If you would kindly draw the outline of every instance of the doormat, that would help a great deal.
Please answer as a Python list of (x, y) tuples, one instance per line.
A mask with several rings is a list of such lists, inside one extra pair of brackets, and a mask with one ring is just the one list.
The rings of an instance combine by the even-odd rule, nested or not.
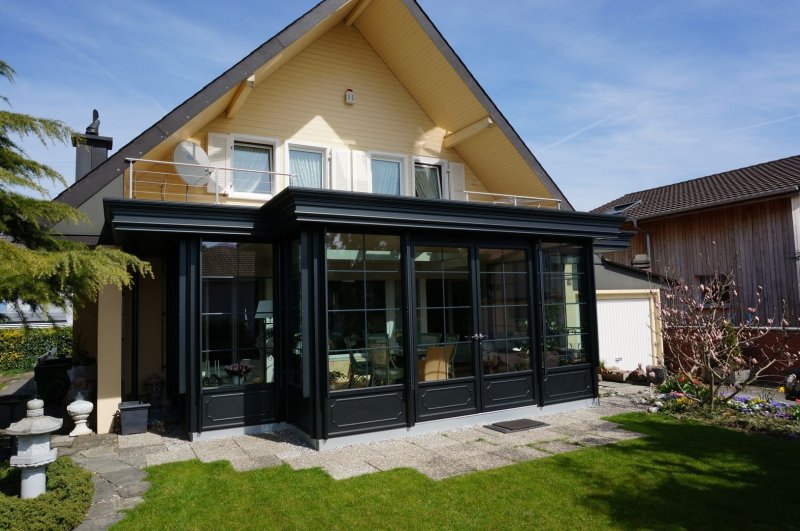
[(486, 425), (485, 427), (502, 433), (509, 433), (528, 430), (536, 428), (548, 426), (546, 423), (529, 419), (516, 419), (518, 420), (513, 420)]

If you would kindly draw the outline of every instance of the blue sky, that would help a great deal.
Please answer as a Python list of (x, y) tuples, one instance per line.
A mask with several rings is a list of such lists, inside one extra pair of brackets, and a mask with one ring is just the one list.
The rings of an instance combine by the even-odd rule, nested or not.
[[(705, 0), (644, 2), (639, 0), (420, 0), (420, 4), (577, 209), (588, 210), (625, 193), (798, 154), (800, 152), (800, 1), (767, 1)], [(114, 137), (116, 150), (315, 4), (314, 0), (232, 2), (174, 1), (38, 1), (0, 0), (1, 57), (18, 71), (16, 84), (0, 83), (0, 93), (11, 99), (13, 110), (59, 119), (81, 132), (91, 120), (91, 108), (101, 111), (101, 134)], [(56, 168), (71, 182), (74, 172), (74, 148), (59, 145), (44, 149), (32, 142), (24, 143), (29, 155)]]

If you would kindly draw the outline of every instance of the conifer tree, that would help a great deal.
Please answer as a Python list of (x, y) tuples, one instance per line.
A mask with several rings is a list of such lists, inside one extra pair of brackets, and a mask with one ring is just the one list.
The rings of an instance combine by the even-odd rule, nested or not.
[[(20, 304), (29, 304), (35, 309), (45, 310), (48, 305), (63, 306), (70, 302), (76, 309), (86, 302), (95, 300), (102, 286), (111, 285), (121, 288), (131, 285), (133, 273), (152, 274), (148, 263), (117, 249), (104, 247), (90, 248), (84, 244), (60, 238), (51, 228), (61, 221), (78, 222), (85, 218), (80, 212), (65, 203), (34, 197), (30, 194), (47, 197), (46, 183), (67, 184), (59, 173), (45, 165), (30, 159), (15, 140), (33, 136), (45, 145), (57, 142), (65, 143), (72, 131), (62, 122), (13, 112), (0, 107), (0, 300), (15, 306), (20, 315)], [(0, 61), (0, 77), (13, 83), (15, 72), (7, 63)], [(10, 108), (9, 99), (0, 94), (0, 105)]]

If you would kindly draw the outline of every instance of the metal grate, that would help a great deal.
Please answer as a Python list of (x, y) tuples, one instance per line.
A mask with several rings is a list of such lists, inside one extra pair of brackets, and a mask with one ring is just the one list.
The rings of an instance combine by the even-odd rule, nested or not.
[(516, 419), (518, 420), (513, 420), (486, 425), (485, 427), (502, 433), (509, 433), (528, 430), (536, 428), (548, 426), (546, 423), (529, 419)]

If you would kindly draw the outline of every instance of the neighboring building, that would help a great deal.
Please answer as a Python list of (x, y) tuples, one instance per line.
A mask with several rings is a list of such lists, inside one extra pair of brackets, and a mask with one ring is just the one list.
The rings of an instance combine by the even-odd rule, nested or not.
[(51, 307), (46, 311), (38, 310), (34, 311), (29, 305), (21, 304), (18, 310), (12, 303), (0, 302), (0, 328), (19, 328), (26, 326), (33, 328), (47, 328), (55, 326), (72, 326), (72, 313), (71, 308), (64, 309), (55, 307)]
[[(623, 229), (636, 232), (629, 249), (603, 254), (607, 260), (628, 265), (636, 265), (691, 285), (708, 284), (715, 274), (723, 275), (734, 274), (739, 294), (745, 304), (754, 306), (756, 286), (763, 286), (763, 309), (770, 315), (780, 314), (783, 299), (792, 315), (800, 316), (800, 186), (800, 156), (786, 158), (665, 186), (627, 194), (593, 210), (597, 213), (617, 214), (625, 219)], [(728, 294), (720, 293), (720, 297), (727, 298)]]
[(618, 217), (575, 212), (562, 193), (416, 3), (409, 0), (324, 0), (103, 162), (112, 139), (99, 136), (97, 121), (78, 140), (78, 181), (56, 199), (79, 207), (93, 223), (58, 227), (65, 235), (91, 244), (116, 245), (151, 261), (156, 277), (139, 279), (131, 291), (104, 288), (95, 307), (82, 308), (74, 328), (98, 359), (98, 432), (108, 431), (119, 401), (139, 395), (143, 380), (154, 373), (166, 379), (168, 396), (192, 437), (293, 426), (321, 448), (358, 440), (429, 431), (461, 423), (489, 422), (592, 404), (597, 395), (597, 337), (591, 250), (598, 240), (611, 244), (621, 237)]
[(594, 255), (594, 269), (596, 290), (599, 361), (607, 368), (616, 368), (631, 372), (639, 366), (661, 366), (664, 361), (663, 343), (657, 305), (660, 295), (661, 279), (642, 270), (608, 261), (598, 253)]

